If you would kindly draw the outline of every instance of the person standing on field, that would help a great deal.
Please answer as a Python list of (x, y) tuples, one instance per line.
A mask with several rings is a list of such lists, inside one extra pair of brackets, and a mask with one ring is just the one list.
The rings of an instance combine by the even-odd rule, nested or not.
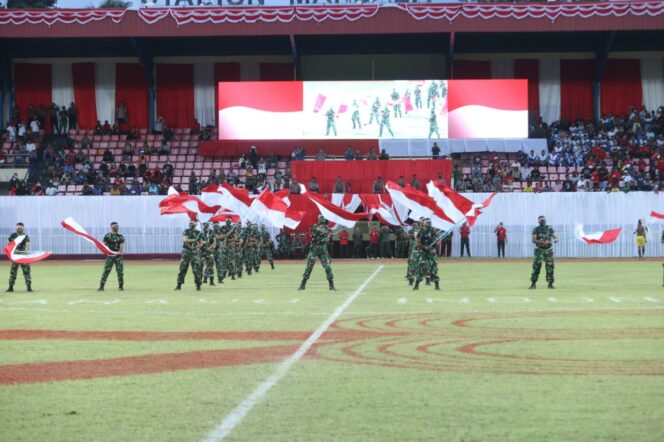
[(469, 236), (471, 232), (469, 227), (467, 223), (464, 223), (460, 229), (461, 249), (460, 254), (462, 258), (464, 255), (464, 246), (468, 256), (470, 259), (471, 255), (469, 245)]
[[(12, 263), (10, 267), (10, 272), (9, 285), (6, 292), (14, 292), (13, 288), (17, 277), (19, 264), (20, 265), (25, 281), (28, 292), (32, 292), (31, 283), (31, 279), (30, 264), (20, 264)], [(8, 237), (8, 243), (12, 242), (18, 237), (25, 234), (25, 238), (16, 248), (16, 252), (20, 254), (29, 254), (30, 237), (24, 232), (24, 225), (21, 221), (16, 224), (16, 231)]]
[(104, 291), (104, 287), (108, 277), (114, 265), (117, 273), (119, 290), (123, 292), (124, 280), (124, 268), (123, 263), (124, 245), (125, 243), (124, 236), (119, 233), (119, 224), (115, 222), (110, 223), (111, 231), (104, 236), (103, 241), (110, 251), (119, 252), (119, 254), (106, 256), (104, 267), (99, 286), (98, 291)]
[(637, 226), (634, 232), (636, 235), (636, 241), (639, 260), (645, 257), (645, 248), (647, 241), (648, 229), (643, 220), (638, 220)]
[(497, 238), (498, 259), (500, 258), (502, 252), (502, 257), (505, 258), (505, 247), (507, 236), (507, 232), (501, 221), (496, 228), (495, 231)]
[(548, 288), (553, 290), (554, 276), (554, 265), (552, 244), (559, 241), (554, 229), (546, 224), (546, 220), (544, 216), (538, 217), (538, 226), (533, 229), (532, 236), (532, 241), (535, 246), (533, 268), (531, 276), (531, 284), (530, 289), (536, 289), (536, 284), (541, 270), (542, 260), (545, 264), (546, 274), (546, 279), (548, 283)]
[(306, 260), (306, 268), (300, 286), (297, 290), (305, 290), (307, 280), (309, 279), (317, 258), (319, 259), (325, 271), (329, 286), (329, 290), (336, 291), (333, 280), (334, 278), (330, 263), (330, 258), (328, 252), (327, 244), (332, 233), (331, 229), (328, 227), (326, 218), (321, 215), (318, 218), (318, 223), (313, 226), (312, 231), (312, 236), (311, 245)]

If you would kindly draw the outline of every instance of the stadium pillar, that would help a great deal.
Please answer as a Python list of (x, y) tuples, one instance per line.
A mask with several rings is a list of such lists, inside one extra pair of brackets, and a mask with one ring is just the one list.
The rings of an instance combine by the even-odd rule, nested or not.
[(154, 65), (154, 57), (140, 46), (139, 41), (135, 38), (131, 38), (132, 45), (141, 65), (143, 66), (146, 82), (148, 86), (148, 97), (149, 101), (148, 105), (149, 117), (148, 123), (150, 132), (154, 132), (154, 128), (156, 109), (156, 87)]
[(295, 36), (291, 33), (289, 36), (294, 66), (294, 80), (298, 81), (302, 80), (301, 77), (301, 68), (300, 59), (297, 47)]
[(616, 31), (611, 31), (604, 42), (604, 46), (601, 51), (597, 51), (595, 61), (596, 59), (592, 95), (593, 93), (593, 106), (595, 123), (598, 124), (601, 117), (601, 99), (600, 92), (601, 78), (615, 38)]
[(453, 65), (454, 53), (455, 35), (455, 31), (450, 32), (450, 38), (449, 42), (447, 58), (447, 72), (446, 79), (453, 79)]
[[(5, 121), (9, 119), (13, 112), (12, 76), (11, 71), (12, 63), (10, 58), (3, 58), (0, 61), (0, 130), (4, 130)], [(7, 103), (8, 114), (5, 116), (5, 103)]]

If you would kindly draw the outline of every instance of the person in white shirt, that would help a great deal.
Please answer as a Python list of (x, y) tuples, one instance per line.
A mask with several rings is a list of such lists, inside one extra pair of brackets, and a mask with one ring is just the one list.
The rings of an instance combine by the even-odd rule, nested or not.
[(16, 142), (17, 131), (15, 126), (11, 125), (7, 127), (8, 137), (8, 141), (14, 143), (12, 142)]
[(32, 141), (28, 141), (25, 146), (25, 151), (29, 154), (37, 149), (35, 145)]
[(39, 133), (40, 129), (39, 121), (35, 118), (30, 122), (30, 129), (32, 133)]
[(18, 128), (18, 137), (21, 138), (25, 137), (26, 133), (26, 128), (24, 123), (22, 122), (20, 122)]
[(57, 195), (58, 191), (58, 189), (52, 184), (50, 184), (47, 188), (45, 192), (45, 195), (48, 196), (53, 196)]

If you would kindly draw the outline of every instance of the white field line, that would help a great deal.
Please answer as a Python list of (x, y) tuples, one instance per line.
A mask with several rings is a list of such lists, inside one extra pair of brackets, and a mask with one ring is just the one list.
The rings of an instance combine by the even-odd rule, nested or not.
[(221, 441), (233, 431), (236, 426), (240, 424), (245, 417), (253, 408), (267, 393), (270, 389), (274, 386), (285, 376), (292, 366), (302, 358), (306, 353), (318, 340), (322, 335), (344, 311), (363, 291), (366, 287), (385, 266), (381, 265), (324, 321), (294, 353), (279, 365), (273, 374), (255, 388), (253, 392), (248, 396), (220, 422), (218, 426), (206, 437), (205, 442), (212, 442)]

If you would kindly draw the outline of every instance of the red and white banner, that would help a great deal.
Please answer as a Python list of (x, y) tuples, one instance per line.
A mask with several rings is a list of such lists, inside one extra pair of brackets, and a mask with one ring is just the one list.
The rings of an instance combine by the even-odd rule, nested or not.
[(664, 220), (664, 213), (660, 213), (655, 211), (651, 211), (650, 216), (651, 218), (655, 218), (659, 219)]
[(249, 221), (258, 223), (259, 217), (251, 208), (252, 201), (247, 190), (234, 187), (226, 183), (217, 186), (210, 186), (202, 190), (202, 199), (209, 204), (216, 204), (229, 210), (238, 215), (243, 222)]
[(340, 208), (328, 201), (315, 194), (307, 193), (306, 196), (316, 205), (319, 210), (321, 215), (325, 217), (327, 220), (339, 225), (349, 228), (353, 228), (357, 221), (368, 218), (369, 214), (363, 213), (355, 214)]
[(26, 235), (20, 235), (12, 241), (10, 241), (3, 251), (10, 261), (16, 264), (28, 264), (46, 259), (47, 258), (52, 255), (52, 252), (40, 252), (42, 251), (27, 253), (16, 252), (16, 248), (24, 241)]
[(196, 196), (184, 194), (178, 194), (174, 189), (170, 188), (167, 197), (159, 202), (160, 212), (161, 215), (174, 214), (187, 214), (191, 220), (199, 219), (204, 222), (208, 221), (221, 209), (221, 205), (209, 205)]
[(62, 227), (71, 232), (83, 238), (94, 245), (104, 254), (108, 256), (113, 256), (121, 254), (111, 250), (102, 242), (87, 233), (84, 228), (73, 219), (73, 217), (68, 217), (60, 223)]
[(409, 217), (414, 220), (418, 220), (421, 218), (431, 218), (432, 226), (438, 229), (445, 230), (450, 229), (457, 223), (451, 218), (437, 205), (435, 200), (428, 195), (409, 186), (401, 187), (396, 182), (388, 181), (385, 186), (392, 199), (393, 203), (401, 204), (411, 210)]
[(576, 224), (575, 229), (575, 236), (580, 240), (588, 244), (609, 244), (617, 240), (623, 228), (620, 228), (586, 234), (581, 224)]
[(258, 197), (254, 199), (251, 205), (251, 210), (265, 220), (267, 220), (273, 226), (280, 229), (285, 227), (295, 230), (302, 220), (304, 212), (289, 210), (288, 205), (283, 200), (266, 189)]

